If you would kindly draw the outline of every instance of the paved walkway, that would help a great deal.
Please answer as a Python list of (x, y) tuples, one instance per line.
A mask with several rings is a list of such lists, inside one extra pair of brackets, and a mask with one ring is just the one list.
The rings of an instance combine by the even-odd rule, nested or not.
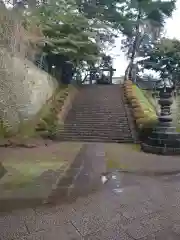
[[(91, 169), (88, 173), (85, 166), (81, 173), (76, 179), (74, 184), (85, 189), (86, 185), (89, 190), (96, 182), (98, 187), (93, 189), (94, 191), (85, 192), (85, 196), (80, 195), (78, 198), (73, 198), (71, 202), (62, 203), (55, 206), (50, 206), (46, 205), (32, 209), (25, 209), (12, 212), (8, 214), (1, 214), (0, 219), (0, 239), (3, 240), (55, 240), (59, 239), (68, 240), (94, 240), (98, 239), (107, 240), (131, 240), (135, 239), (146, 240), (162, 239), (167, 240), (173, 240), (180, 239), (180, 175), (157, 176), (151, 177), (125, 173), (121, 173), (116, 171), (107, 176), (109, 180), (103, 185), (100, 185), (100, 179), (95, 178), (100, 172), (103, 155), (102, 145), (93, 144), (85, 148), (87, 167)], [(95, 162), (97, 162), (96, 174), (94, 174)], [(88, 165), (91, 159), (93, 164)]]

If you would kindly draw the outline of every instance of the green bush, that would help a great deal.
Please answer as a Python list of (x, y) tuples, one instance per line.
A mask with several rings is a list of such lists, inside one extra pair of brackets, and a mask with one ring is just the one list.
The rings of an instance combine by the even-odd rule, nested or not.
[(9, 122), (6, 122), (1, 119), (0, 120), (0, 137), (2, 138), (6, 138), (12, 135), (13, 133), (13, 132), (8, 123)]
[[(134, 112), (134, 116), (138, 116), (137, 117), (135, 120), (138, 128), (139, 136), (141, 140), (145, 139), (151, 133), (153, 128), (157, 125), (158, 121), (158, 118), (155, 110), (151, 103), (150, 103), (148, 99), (144, 94), (142, 90), (135, 85), (133, 85), (133, 90), (136, 97), (136, 99), (138, 103), (138, 108), (134, 108), (133, 110)], [(140, 113), (143, 113), (144, 116), (142, 118)]]
[(59, 124), (58, 113), (59, 113), (64, 102), (64, 101), (68, 95), (68, 87), (66, 84), (64, 87), (64, 84), (61, 88), (57, 89), (57, 90), (53, 96), (44, 106), (41, 111), (40, 116), (41, 116), (36, 128), (37, 132), (38, 130), (43, 136), (45, 132), (50, 138), (50, 136), (54, 136), (57, 132), (59, 127), (60, 122)]

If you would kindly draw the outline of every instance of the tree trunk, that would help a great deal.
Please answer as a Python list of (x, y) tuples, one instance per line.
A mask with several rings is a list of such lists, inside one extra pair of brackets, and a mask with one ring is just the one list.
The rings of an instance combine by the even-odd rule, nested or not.
[(16, 5), (17, 1), (18, 0), (13, 0), (13, 7)]
[(134, 63), (135, 56), (137, 51), (137, 46), (139, 38), (139, 31), (140, 25), (141, 15), (141, 11), (139, 8), (139, 12), (137, 18), (136, 29), (135, 27), (136, 32), (135, 39), (133, 45), (132, 54), (130, 60), (130, 62), (127, 69), (128, 75), (129, 76), (125, 76), (132, 80), (131, 77), (132, 77), (131, 75)]
[(131, 62), (130, 62), (127, 67), (125, 71), (124, 81), (127, 81), (129, 76), (129, 71)]
[(31, 9), (37, 8), (36, 7), (36, 5), (37, 1), (35, 0), (28, 0), (27, 3), (28, 3), (28, 7)]
[(4, 0), (0, 0), (0, 7), (3, 8), (1, 7), (6, 7), (4, 2), (2, 1)]

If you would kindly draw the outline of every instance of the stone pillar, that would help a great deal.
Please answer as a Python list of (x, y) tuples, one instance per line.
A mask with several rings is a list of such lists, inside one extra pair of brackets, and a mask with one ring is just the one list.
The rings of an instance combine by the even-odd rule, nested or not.
[(176, 132), (176, 128), (172, 125), (172, 121), (171, 106), (173, 102), (173, 96), (174, 86), (172, 81), (168, 79), (166, 74), (165, 78), (160, 81), (156, 89), (159, 91), (159, 96), (160, 98), (158, 102), (160, 106), (160, 113), (158, 119), (159, 120), (157, 126), (156, 125), (149, 136), (148, 135), (146, 140), (141, 143), (142, 150), (146, 152), (160, 154), (169, 155), (180, 154), (180, 134)]

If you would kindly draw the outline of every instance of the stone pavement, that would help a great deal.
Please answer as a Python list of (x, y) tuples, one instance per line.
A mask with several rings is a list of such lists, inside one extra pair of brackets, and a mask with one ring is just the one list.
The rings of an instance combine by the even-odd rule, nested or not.
[(153, 178), (127, 175), (116, 173), (104, 186), (102, 190), (85, 197), (81, 197), (71, 204), (64, 204), (50, 207), (46, 206), (33, 209), (28, 209), (21, 211), (15, 211), (14, 213), (1, 215), (0, 220), (0, 239), (3, 240), (42, 240), (56, 239), (71, 240), (78, 240), (103, 239), (101, 240), (116, 239), (128, 240), (137, 239), (145, 240), (162, 239), (173, 240), (180, 239), (180, 177), (178, 176), (164, 178), (160, 177)]
[[(115, 171), (108, 175), (108, 180), (106, 184), (100, 186), (94, 191), (75, 198), (70, 202), (61, 203), (54, 205), (45, 205), (31, 209), (17, 210), (10, 213), (0, 213), (0, 240), (56, 240), (61, 239), (66, 240), (94, 240), (98, 239), (107, 240), (131, 240), (135, 239), (146, 240), (173, 240), (180, 239), (180, 174), (157, 176), (148, 176), (126, 173)], [(93, 182), (94, 176), (92, 170), (96, 161), (98, 166), (96, 171), (99, 175), (100, 167), (98, 162), (102, 160), (103, 154), (102, 149), (98, 150), (97, 145), (91, 145), (86, 152), (89, 156), (89, 160), (92, 160), (92, 165), (87, 165), (91, 170), (90, 178)], [(88, 187), (88, 174), (85, 167), (81, 174), (76, 180), (78, 185), (85, 189), (86, 183)], [(90, 153), (92, 153), (93, 161), (90, 157)], [(99, 177), (94, 183), (100, 181)], [(85, 176), (86, 182), (83, 177), (81, 176)]]

